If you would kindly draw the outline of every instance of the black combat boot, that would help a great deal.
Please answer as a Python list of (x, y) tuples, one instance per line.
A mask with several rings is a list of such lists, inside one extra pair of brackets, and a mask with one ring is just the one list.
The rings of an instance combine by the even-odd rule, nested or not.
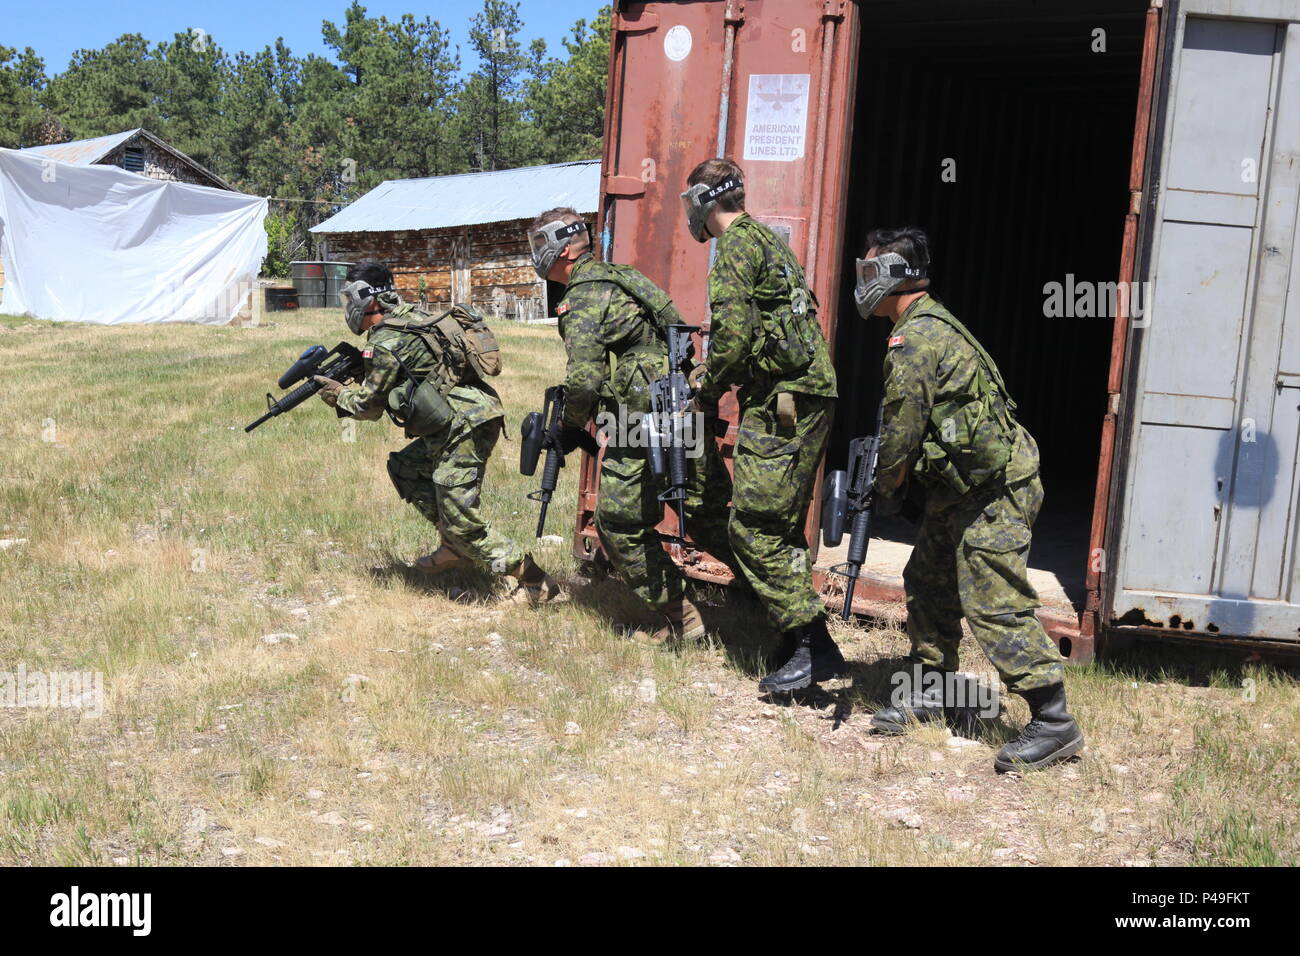
[(1080, 728), (1073, 716), (1068, 712), (1063, 682), (1022, 692), (1031, 710), (1031, 718), (1018, 737), (1005, 745), (994, 758), (995, 769), (1000, 772), (1042, 768), (1071, 757), (1083, 749), (1084, 739)]
[[(893, 735), (902, 734), (916, 724), (924, 724), (944, 721), (951, 703), (948, 699), (949, 682), (946, 678), (947, 671), (924, 662), (913, 665), (912, 674), (918, 665), (922, 682), (921, 686), (914, 686), (904, 700), (897, 704), (891, 704), (872, 714), (871, 723), (873, 728), (882, 734)], [(926, 690), (928, 676), (934, 674), (940, 682), (938, 690)]]
[(764, 657), (764, 664), (769, 672), (776, 671), (796, 653), (798, 628), (781, 632), (776, 645), (768, 651)]
[(829, 634), (824, 617), (819, 617), (814, 621), (785, 632), (793, 638), (794, 651), (781, 667), (764, 678), (759, 685), (760, 694), (787, 693), (808, 687), (813, 683), (834, 678), (844, 673), (846, 665), (842, 655)]

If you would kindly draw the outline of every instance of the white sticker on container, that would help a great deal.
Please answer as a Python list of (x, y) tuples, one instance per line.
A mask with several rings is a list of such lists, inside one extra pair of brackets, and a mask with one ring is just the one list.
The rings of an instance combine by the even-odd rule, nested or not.
[(809, 74), (752, 74), (749, 83), (743, 159), (750, 160), (791, 162), (804, 158), (810, 79)]
[(692, 50), (692, 35), (688, 27), (678, 24), (668, 30), (664, 38), (664, 47), (665, 55), (674, 62), (678, 62), (686, 58)]

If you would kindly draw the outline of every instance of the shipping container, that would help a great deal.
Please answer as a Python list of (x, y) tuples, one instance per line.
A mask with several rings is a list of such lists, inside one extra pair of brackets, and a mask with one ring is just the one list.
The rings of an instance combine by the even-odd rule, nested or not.
[[(688, 320), (708, 327), (707, 274), (711, 250), (689, 237), (678, 196), (692, 167), (712, 155), (732, 156), (746, 170), (747, 211), (781, 231), (806, 267), (835, 359), (841, 391), (826, 468), (843, 467), (849, 440), (872, 430), (888, 322), (859, 319), (852, 301), (853, 264), (871, 227), (915, 224), (932, 236), (933, 289), (994, 355), (1041, 450), (1046, 500), (1030, 560), (1046, 626), (1072, 661), (1088, 660), (1102, 640), (1136, 633), (1300, 650), (1300, 567), (1297, 563), (1297, 442), (1300, 435), (1300, 246), (1295, 243), (1300, 186), (1300, 0), (704, 0), (616, 4), (610, 55), (599, 228), (603, 257), (634, 264), (670, 292)], [(857, 595), (861, 610), (902, 598), (901, 573), (915, 533), (904, 521), (881, 521)], [(586, 459), (581, 478), (574, 549), (594, 558), (595, 461)], [(842, 601), (833, 552), (817, 552), (818, 584), (831, 605)], [(671, 548), (690, 575), (718, 579), (722, 566), (689, 548)], [(720, 446), (729, 457), (736, 430), (734, 398), (722, 406), (733, 427)], [(810, 546), (817, 551), (817, 501), (805, 523)]]

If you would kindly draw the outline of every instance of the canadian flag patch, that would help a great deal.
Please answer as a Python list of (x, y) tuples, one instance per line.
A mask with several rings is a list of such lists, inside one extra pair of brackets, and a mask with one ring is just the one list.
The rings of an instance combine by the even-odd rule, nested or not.
[(889, 338), (888, 343), (888, 348), (893, 348), (901, 346), (904, 344), (904, 336), (901, 334), (897, 334)]
[(556, 315), (559, 316), (566, 314), (570, 309), (570, 305), (566, 302), (559, 305), (556, 310)]
[(372, 358), (373, 354), (373, 348), (366, 348), (362, 353), (362, 357), (366, 359)]

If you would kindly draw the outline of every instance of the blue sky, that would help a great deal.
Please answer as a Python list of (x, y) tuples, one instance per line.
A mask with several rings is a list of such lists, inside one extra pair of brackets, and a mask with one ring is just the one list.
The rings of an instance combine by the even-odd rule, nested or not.
[[(321, 3), (302, 0), (174, 0), (166, 4), (118, 4), (101, 0), (53, 0), (44, 4), (5, 0), (0, 18), (0, 45), (21, 49), (30, 46), (44, 59), (48, 75), (64, 70), (73, 52), (82, 48), (100, 48), (125, 33), (141, 33), (151, 45), (191, 28), (203, 29), (227, 52), (259, 50), (282, 35), (295, 54), (326, 53), (319, 28), (325, 18), (341, 24), (349, 0)], [(562, 52), (561, 40), (578, 18), (593, 19), (603, 0), (519, 0), (519, 13), (524, 25), (522, 37), (525, 44), (540, 35), (553, 55)], [(463, 66), (472, 66), (472, 54), (468, 54), (468, 25), (473, 15), (482, 7), (482, 0), (412, 0), (392, 2), (363, 2), (369, 14), (396, 20), (404, 13), (439, 20), (461, 47)]]

